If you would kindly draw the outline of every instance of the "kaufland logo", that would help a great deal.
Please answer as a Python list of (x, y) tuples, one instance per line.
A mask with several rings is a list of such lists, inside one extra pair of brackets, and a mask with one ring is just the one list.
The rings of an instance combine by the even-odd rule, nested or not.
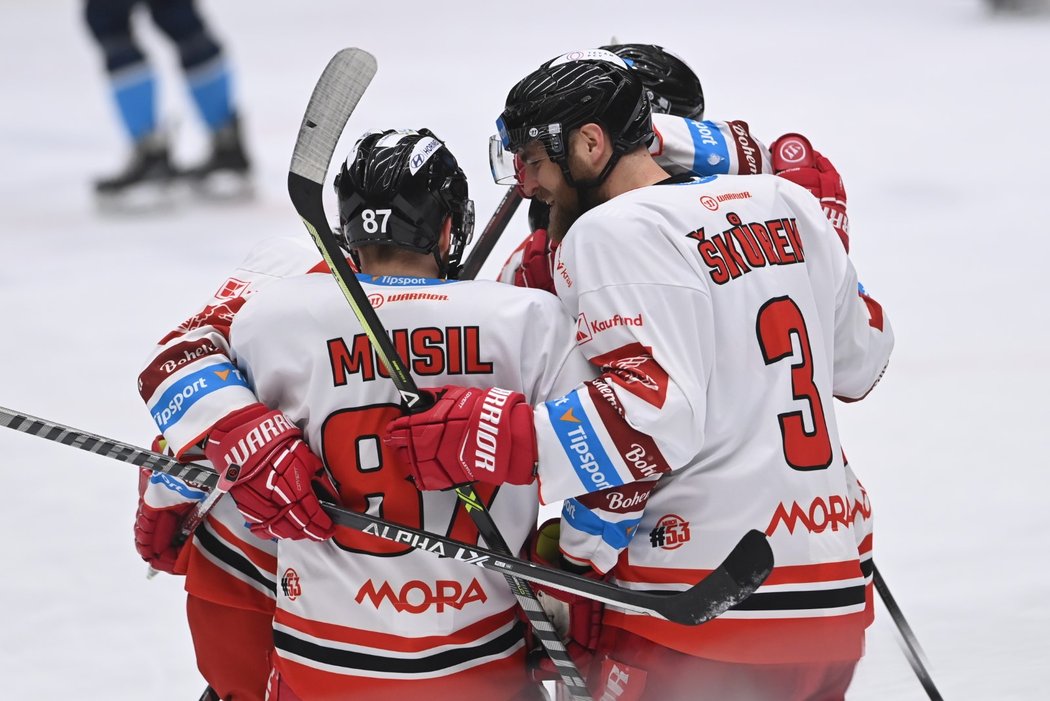
[(580, 313), (577, 322), (577, 327), (576, 340), (578, 344), (583, 344), (591, 341), (593, 337), (590, 331), (586, 316), (582, 313)]
[(645, 325), (641, 314), (634, 316), (624, 316), (617, 314), (609, 319), (590, 323), (590, 329), (593, 334), (597, 334), (616, 327), (623, 326), (634, 326), (639, 327)]

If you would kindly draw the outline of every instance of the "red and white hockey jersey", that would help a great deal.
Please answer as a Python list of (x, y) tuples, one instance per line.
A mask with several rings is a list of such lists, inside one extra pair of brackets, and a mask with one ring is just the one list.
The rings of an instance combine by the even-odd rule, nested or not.
[(704, 658), (770, 663), (859, 658), (866, 622), (864, 584), (854, 524), (867, 505), (857, 482), (846, 477), (832, 397), (862, 398), (879, 379), (892, 349), (893, 335), (878, 303), (858, 291), (857, 273), (811, 193), (784, 179), (759, 175), (683, 178), (627, 192), (584, 214), (571, 228), (556, 255), (565, 275), (555, 276), (558, 296), (577, 319), (577, 338), (583, 351), (603, 375), (536, 409), (541, 495), (545, 504), (588, 493), (565, 504), (561, 546), (572, 559), (591, 563), (626, 587), (683, 589), (713, 570), (747, 529), (757, 528), (770, 535), (777, 567), (755, 595), (714, 621), (695, 629), (615, 610), (607, 611), (605, 623), (629, 629), (662, 645)]
[[(231, 322), (249, 296), (276, 279), (328, 268), (306, 237), (270, 239), (261, 243), (221, 285), (205, 306), (167, 335), (151, 353), (139, 377), (139, 390), (171, 452), (185, 459), (215, 422), (232, 412), (256, 402), (257, 398), (229, 357), (228, 337)], [(187, 573), (185, 587), (189, 594), (223, 605), (266, 612), (272, 611), (276, 584), (276, 544), (252, 536), (231, 497), (220, 499), (180, 557), (180, 565)], [(204, 498), (205, 494), (168, 475), (153, 473), (143, 497), (148, 506), (159, 508)]]
[[(278, 547), (279, 588), (275, 618), (276, 665), (282, 679), (300, 698), (315, 700), (358, 698), (509, 699), (526, 683), (522, 630), (515, 613), (516, 602), (502, 576), (341, 528), (328, 542), (280, 541)], [(280, 409), (302, 428), (309, 446), (322, 458), (340, 487), (340, 498), (347, 508), (378, 514), (391, 521), (445, 534), (462, 541), (477, 542), (475, 526), (450, 492), (419, 492), (406, 478), (407, 470), (381, 442), (387, 422), (400, 415), (398, 394), (346, 300), (330, 275), (307, 275), (274, 283), (253, 297), (234, 319), (230, 340), (238, 363), (265, 405)], [(556, 298), (546, 293), (482, 281), (449, 282), (419, 278), (359, 276), (375, 309), (417, 382), (424, 387), (449, 383), (520, 390), (536, 403), (562, 394), (593, 372), (575, 344), (575, 325)], [(509, 546), (516, 550), (536, 524), (538, 501), (534, 486), (479, 489)]]

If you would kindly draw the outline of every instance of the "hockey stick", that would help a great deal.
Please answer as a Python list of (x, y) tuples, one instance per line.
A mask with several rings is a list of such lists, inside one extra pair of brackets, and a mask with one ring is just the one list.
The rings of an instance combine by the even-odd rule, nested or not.
[[(289, 171), (288, 186), (291, 200), (378, 355), (386, 367), (408, 411), (422, 411), (430, 405), (429, 399), (419, 391), (335, 239), (324, 213), (322, 193), (327, 171), (342, 131), (377, 69), (375, 58), (358, 48), (339, 51), (324, 69), (309, 100), (293, 153)], [(582, 677), (529, 585), (520, 579), (505, 574), (508, 584), (560, 675), (571, 696), (580, 699), (590, 698)], [(510, 555), (510, 551), (487, 510), (470, 485), (455, 489), (457, 496), (463, 503), (482, 537), (500, 555)]]
[[(323, 502), (324, 509), (335, 522), (358, 531), (450, 559), (556, 588), (640, 613), (654, 614), (683, 625), (698, 625), (712, 619), (746, 598), (764, 581), (772, 567), (772, 553), (764, 535), (757, 531), (748, 532), (715, 571), (684, 592), (632, 590), (517, 558), (419, 529), (408, 527)], [(203, 489), (213, 489), (219, 482), (220, 474), (204, 466), (180, 463), (171, 457), (116, 440), (23, 413), (0, 407), (0, 426), (172, 476)]]
[(898, 629), (904, 644), (905, 656), (931, 701), (942, 701), (942, 697), (935, 685), (925, 665), (925, 656), (914, 633), (896, 602), (877, 567), (872, 562), (873, 578), (875, 587)]
[(478, 240), (471, 250), (460, 270), (457, 279), (470, 280), (475, 279), (524, 198), (516, 185), (508, 188)]

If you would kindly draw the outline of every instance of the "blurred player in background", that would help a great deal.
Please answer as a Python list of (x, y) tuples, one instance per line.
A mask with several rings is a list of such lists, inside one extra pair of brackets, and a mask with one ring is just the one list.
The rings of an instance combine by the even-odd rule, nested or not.
[[(247, 176), (250, 169), (242, 138), (240, 121), (231, 96), (231, 72), (222, 48), (207, 27), (193, 0), (85, 0), (84, 11), (86, 22), (102, 53), (112, 93), (123, 125), (132, 143), (131, 154), (125, 167), (116, 174), (96, 180), (95, 190), (102, 202), (132, 206), (149, 206), (166, 201), (167, 187), (180, 175), (201, 193), (222, 196), (244, 195), (248, 192)], [(194, 103), (210, 135), (210, 151), (203, 161), (185, 171), (173, 163), (168, 136), (160, 125), (157, 114), (157, 74), (132, 32), (132, 12), (139, 4), (147, 6), (153, 22), (174, 44)]]

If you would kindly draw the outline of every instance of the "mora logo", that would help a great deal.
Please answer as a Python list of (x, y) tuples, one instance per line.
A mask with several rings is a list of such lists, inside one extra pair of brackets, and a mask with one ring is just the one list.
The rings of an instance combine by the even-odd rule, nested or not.
[(302, 595), (301, 582), (298, 574), (294, 569), (290, 568), (285, 571), (281, 578), (281, 588), (285, 597), (292, 601), (294, 601)]
[(421, 580), (411, 580), (405, 583), (397, 593), (390, 584), (384, 580), (377, 590), (375, 584), (370, 578), (361, 588), (354, 599), (359, 605), (367, 598), (376, 609), (380, 609), (384, 602), (390, 603), (398, 613), (420, 614), (433, 607), (436, 613), (443, 613), (446, 606), (459, 610), (473, 602), (483, 603), (487, 602), (487, 596), (475, 577), (464, 588), (462, 583), (456, 580), (437, 580), (432, 587)]

